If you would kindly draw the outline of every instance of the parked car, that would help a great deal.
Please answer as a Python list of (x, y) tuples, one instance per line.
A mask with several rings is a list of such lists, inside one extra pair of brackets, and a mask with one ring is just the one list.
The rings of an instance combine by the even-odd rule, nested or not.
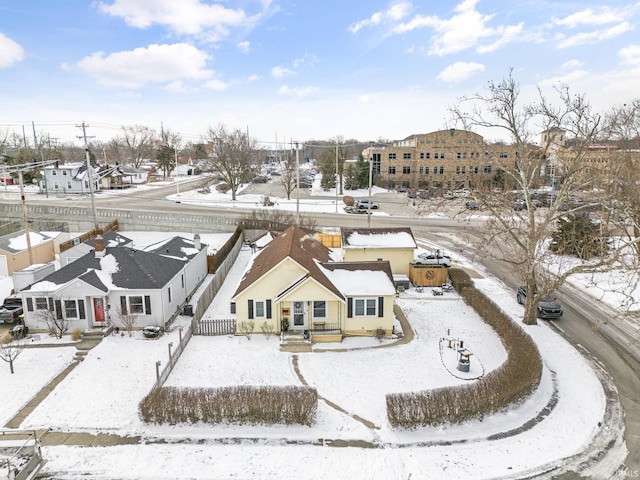
[(144, 337), (149, 338), (155, 338), (159, 337), (162, 331), (161, 327), (154, 325), (148, 325), (150, 326), (145, 326), (142, 331)]
[(413, 264), (420, 265), (442, 265), (448, 268), (452, 265), (451, 257), (447, 255), (439, 254), (428, 254), (424, 253), (418, 255)]
[(477, 210), (479, 209), (479, 205), (476, 202), (472, 201), (468, 201), (465, 203), (465, 207), (470, 210)]
[(255, 177), (254, 177), (252, 181), (252, 183), (266, 183), (269, 181), (269, 177), (265, 175), (259, 175)]
[(1, 307), (0, 308), (0, 323), (8, 324), (12, 324), (19, 321), (20, 317), (23, 313), (22, 298), (14, 296), (10, 296), (5, 298)]
[[(513, 203), (513, 209), (516, 211), (528, 210), (528, 205), (526, 201), (522, 200), (518, 200), (514, 202)], [(536, 206), (532, 203), (531, 207), (532, 211), (536, 209)]]
[[(356, 201), (356, 205), (355, 206), (359, 209), (365, 209), (365, 210), (369, 208), (369, 200), (367, 199), (362, 199), (364, 200), (360, 200)], [(370, 203), (370, 208), (373, 209), (379, 209), (379, 205), (376, 202), (372, 201)]]
[(397, 193), (403, 193), (407, 192), (407, 187), (405, 186), (400, 186), (397, 191), (399, 192)]
[(413, 199), (417, 198), (417, 192), (415, 191), (409, 191), (407, 194), (408, 198)]
[(24, 338), (28, 335), (29, 331), (29, 328), (25, 325), (19, 324), (21, 325), (16, 325), (9, 330), (10, 335), (14, 339), (20, 339)]
[[(551, 295), (546, 295), (538, 301), (537, 310), (537, 317), (541, 319), (559, 319), (563, 314), (563, 309), (561, 305), (557, 300), (557, 298)], [(526, 301), (526, 288), (523, 286), (519, 286), (517, 293), (517, 300), (519, 304), (524, 304)]]

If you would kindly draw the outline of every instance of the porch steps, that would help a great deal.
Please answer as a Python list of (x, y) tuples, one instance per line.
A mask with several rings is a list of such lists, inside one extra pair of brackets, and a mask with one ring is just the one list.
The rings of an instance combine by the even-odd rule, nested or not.
[(284, 332), (281, 336), (280, 350), (284, 352), (291, 352), (295, 353), (304, 352), (310, 352), (312, 351), (310, 338), (305, 338), (304, 333), (292, 332)]

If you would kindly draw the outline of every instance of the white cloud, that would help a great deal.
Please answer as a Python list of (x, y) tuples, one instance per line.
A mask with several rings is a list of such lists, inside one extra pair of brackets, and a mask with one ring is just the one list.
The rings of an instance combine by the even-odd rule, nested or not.
[(622, 9), (612, 9), (606, 6), (595, 10), (590, 8), (574, 13), (563, 18), (554, 18), (553, 22), (558, 25), (566, 26), (570, 28), (575, 28), (581, 25), (603, 25), (611, 23), (617, 23), (625, 20), (626, 12)]
[(294, 88), (284, 85), (286, 86), (281, 86), (278, 90), (279, 95), (286, 95), (291, 96), (302, 97), (307, 96), (314, 93), (319, 90), (317, 87), (310, 86), (298, 88)]
[(237, 48), (243, 53), (247, 53), (250, 51), (251, 47), (251, 45), (249, 41), (242, 41), (237, 44)]
[(627, 47), (620, 50), (618, 54), (621, 58), (623, 63), (629, 65), (636, 66), (640, 66), (640, 45), (631, 45)]
[(295, 74), (295, 72), (291, 70), (284, 67), (276, 66), (271, 69), (271, 75), (275, 78), (283, 78), (287, 76)]
[(373, 13), (369, 18), (361, 20), (349, 26), (348, 29), (351, 33), (356, 33), (363, 28), (367, 27), (396, 22), (407, 16), (412, 8), (412, 4), (410, 2), (402, 1), (391, 5), (387, 10)]
[(579, 33), (568, 37), (560, 36), (558, 38), (558, 48), (567, 48), (587, 44), (591, 44), (619, 36), (628, 31), (633, 29), (633, 26), (629, 22), (624, 22), (610, 28), (588, 32)]
[[(436, 16), (416, 15), (403, 22), (412, 9), (411, 3), (402, 3), (403, 7), (394, 17), (387, 12), (377, 12), (368, 19), (357, 23), (349, 28), (354, 32), (366, 26), (377, 25), (383, 23), (387, 24), (385, 36), (400, 35), (424, 28), (431, 28), (434, 32), (428, 54), (442, 56), (475, 47), (483, 40), (488, 39), (492, 40), (490, 44), (478, 47), (478, 51), (482, 53), (492, 51), (512, 41), (522, 33), (524, 23), (520, 23), (516, 25), (502, 25), (495, 27), (489, 27), (489, 21), (495, 16), (483, 14), (477, 11), (476, 6), (479, 0), (464, 0), (453, 9), (453, 15), (449, 18), (443, 18)], [(416, 52), (419, 47), (412, 47)]]
[(227, 89), (230, 85), (218, 79), (212, 79), (207, 81), (203, 84), (206, 88), (217, 91), (223, 91)]
[[(110, 15), (123, 18), (127, 25), (137, 28), (147, 28), (153, 25), (160, 25), (178, 34), (195, 35), (203, 35), (212, 41), (218, 41), (228, 36), (231, 28), (242, 28), (253, 27), (261, 17), (260, 13), (249, 17), (243, 10), (226, 8), (219, 3), (211, 4), (197, 0), (153, 0), (115, 0), (110, 4), (101, 1), (98, 5), (99, 10)], [(268, 1), (262, 8), (268, 8)]]
[(247, 81), (252, 82), (257, 81), (261, 79), (261, 76), (256, 74), (253, 74), (248, 77), (247, 76)]
[(485, 66), (479, 63), (457, 62), (448, 66), (437, 76), (438, 79), (446, 83), (453, 83), (451, 84), (459, 83), (469, 78), (477, 72), (481, 72), (485, 70)]
[(24, 56), (24, 52), (22, 48), (18, 43), (1, 33), (0, 34), (0, 68), (6, 68), (17, 62), (22, 61)]
[(538, 85), (541, 87), (552, 87), (560, 85), (571, 85), (577, 83), (578, 80), (586, 78), (590, 73), (586, 70), (582, 69), (578, 69), (571, 72), (565, 75), (558, 76), (546, 79), (539, 82)]
[(575, 59), (573, 59), (566, 62), (562, 65), (562, 69), (565, 70), (571, 70), (579, 68), (579, 67), (583, 66), (583, 62), (579, 60)]
[(302, 57), (298, 58), (293, 61), (293, 65), (296, 69), (297, 68), (301, 66), (306, 65), (312, 66), (317, 63), (318, 59), (315, 55), (307, 53), (305, 53)]
[(77, 63), (77, 68), (93, 77), (101, 84), (111, 87), (120, 87), (136, 89), (152, 83), (169, 83), (181, 80), (204, 80), (212, 77), (213, 71), (206, 69), (206, 64), (210, 57), (207, 53), (187, 44), (156, 44), (143, 48), (113, 53), (105, 56), (104, 52), (97, 52), (84, 58)]

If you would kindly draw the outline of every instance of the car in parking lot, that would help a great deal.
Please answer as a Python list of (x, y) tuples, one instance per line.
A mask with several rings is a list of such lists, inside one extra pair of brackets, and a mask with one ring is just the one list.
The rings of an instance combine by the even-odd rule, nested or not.
[(432, 254), (423, 253), (417, 256), (414, 261), (414, 265), (441, 265), (448, 268), (452, 265), (451, 257), (440, 253)]
[(361, 209), (379, 209), (379, 204), (373, 201), (371, 201), (370, 203), (368, 199), (363, 199), (361, 200), (356, 201), (356, 208)]
[[(537, 317), (541, 319), (559, 319), (563, 314), (563, 309), (557, 298), (551, 295), (546, 295), (539, 300), (537, 307)], [(521, 285), (518, 289), (516, 298), (519, 304), (525, 304), (526, 300), (526, 288)]]

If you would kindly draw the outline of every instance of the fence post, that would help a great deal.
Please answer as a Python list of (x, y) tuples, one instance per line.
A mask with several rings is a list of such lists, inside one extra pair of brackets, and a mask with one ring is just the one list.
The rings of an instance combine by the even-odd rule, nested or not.
[(156, 364), (156, 372), (157, 382), (159, 382), (160, 378), (160, 370), (161, 361), (157, 361)]

